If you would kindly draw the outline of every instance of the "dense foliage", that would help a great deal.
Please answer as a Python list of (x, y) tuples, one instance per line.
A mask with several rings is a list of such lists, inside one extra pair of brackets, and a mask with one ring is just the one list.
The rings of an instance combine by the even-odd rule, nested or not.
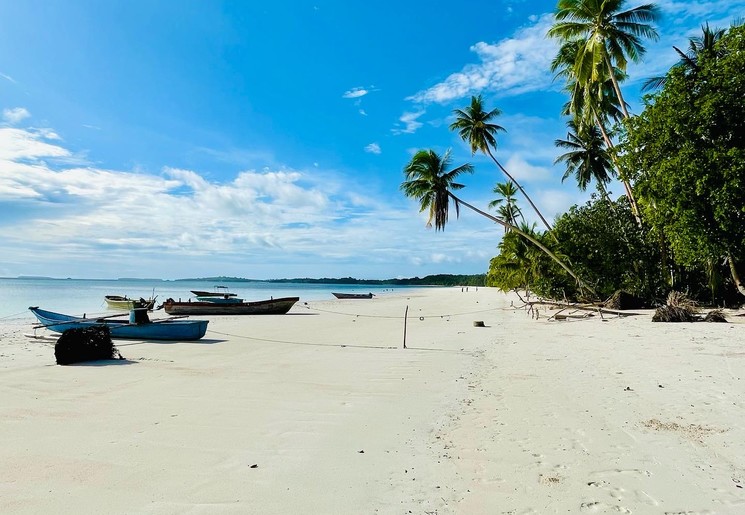
[[(644, 53), (643, 40), (658, 37), (653, 25), (660, 13), (653, 3), (627, 9), (624, 0), (559, 0), (554, 24), (547, 34), (561, 42), (551, 70), (564, 80), (570, 98), (562, 113), (570, 117), (567, 138), (555, 140), (558, 147), (567, 151), (555, 160), (566, 165), (565, 179), (573, 178), (582, 191), (592, 184), (600, 194), (582, 206), (575, 206), (558, 218), (552, 229), (519, 185), (514, 183), (547, 227), (544, 233), (525, 223), (509, 182), (494, 189), (501, 196), (489, 206), (498, 208), (496, 217), (477, 209), (451, 194), (456, 185), (434, 180), (445, 176), (443, 167), (429, 169), (434, 173), (416, 175), (423, 188), (405, 192), (435, 214), (449, 201), (471, 208), (503, 226), (506, 231), (486, 275), (486, 284), (506, 290), (526, 289), (545, 297), (602, 300), (621, 290), (652, 304), (663, 301), (671, 290), (685, 291), (698, 301), (726, 304), (741, 302), (745, 292), (738, 269), (745, 267), (745, 28), (741, 23), (726, 30), (703, 28), (703, 36), (690, 38), (688, 54), (674, 48), (682, 59), (664, 76), (647, 81), (647, 86), (661, 89), (644, 99), (645, 110), (636, 117), (629, 114), (621, 90), (628, 60), (637, 61)], [(487, 122), (499, 112), (485, 110), (480, 96), (472, 98), (471, 107), (455, 111), (457, 121), (452, 125), (473, 149), (486, 153), (512, 179), (493, 154), (500, 127)], [(606, 187), (614, 177), (622, 180), (625, 196), (612, 201)]]
[(595, 289), (604, 299), (620, 289), (646, 299), (661, 299), (664, 295), (664, 278), (660, 267), (661, 257), (659, 242), (649, 230), (637, 227), (626, 197), (613, 202), (597, 199), (588, 202), (583, 206), (574, 206), (556, 221), (555, 233), (559, 241), (560, 252), (567, 256), (577, 271), (594, 285)]
[(688, 269), (713, 270), (728, 258), (741, 267), (745, 262), (745, 25), (731, 27), (711, 48), (703, 49), (685, 66), (673, 67), (665, 79), (663, 88), (656, 94), (647, 98), (644, 112), (628, 121), (622, 160), (626, 171), (635, 181), (635, 188), (644, 219), (670, 246), (672, 262)]

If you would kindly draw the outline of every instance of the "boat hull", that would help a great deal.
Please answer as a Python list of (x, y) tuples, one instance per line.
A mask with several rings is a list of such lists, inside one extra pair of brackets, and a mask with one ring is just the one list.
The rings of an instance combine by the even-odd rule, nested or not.
[(300, 298), (298, 297), (287, 297), (267, 300), (246, 302), (230, 303), (206, 302), (177, 302), (169, 299), (164, 302), (163, 307), (166, 313), (173, 315), (253, 315), (286, 314)]
[(187, 341), (200, 339), (205, 335), (208, 323), (206, 320), (167, 320), (138, 324), (131, 323), (127, 320), (120, 320), (88, 318), (80, 318), (33, 307), (29, 308), (43, 326), (53, 332), (61, 333), (69, 329), (77, 328), (98, 327), (104, 326), (108, 327), (112, 338), (122, 339), (169, 340)]
[(342, 293), (337, 293), (331, 292), (337, 299), (371, 299), (374, 295), (371, 293), (364, 294)]

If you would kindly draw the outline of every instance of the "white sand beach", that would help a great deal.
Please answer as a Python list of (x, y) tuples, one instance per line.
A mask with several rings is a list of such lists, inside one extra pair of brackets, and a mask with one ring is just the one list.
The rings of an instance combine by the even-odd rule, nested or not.
[[(302, 301), (284, 316), (211, 317), (206, 338), (193, 343), (116, 342), (126, 360), (67, 366), (55, 365), (53, 341), (28, 340), (31, 324), (0, 324), (0, 513), (226, 514), (500, 514), (554, 513), (745, 514), (745, 317), (728, 317), (733, 323), (653, 324), (650, 310), (639, 316), (548, 321), (551, 311), (541, 309), (539, 320), (509, 305), (515, 298), (490, 288), (426, 288), (406, 295), (392, 293), (367, 300)], [(407, 348), (403, 350), (404, 312), (408, 305)]]

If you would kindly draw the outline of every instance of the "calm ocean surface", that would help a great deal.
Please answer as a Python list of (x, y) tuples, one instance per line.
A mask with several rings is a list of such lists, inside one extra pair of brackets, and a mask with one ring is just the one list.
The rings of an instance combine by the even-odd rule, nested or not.
[[(108, 310), (104, 299), (105, 295), (125, 295), (131, 298), (148, 298), (157, 294), (157, 304), (168, 298), (187, 300), (192, 295), (190, 290), (202, 290), (213, 291), (216, 283), (204, 281), (127, 280), (109, 280), (49, 279), (36, 278), (7, 279), (0, 278), (0, 321), (16, 319), (33, 319), (33, 315), (27, 310), (30, 305), (71, 315), (114, 313), (118, 310)], [(330, 300), (334, 298), (330, 292), (373, 293), (377, 294), (387, 291), (405, 291), (417, 288), (383, 285), (337, 285), (294, 283), (227, 282), (221, 284), (228, 286), (229, 290), (247, 301), (267, 299), (273, 297), (299, 296), (301, 302), (315, 300)]]

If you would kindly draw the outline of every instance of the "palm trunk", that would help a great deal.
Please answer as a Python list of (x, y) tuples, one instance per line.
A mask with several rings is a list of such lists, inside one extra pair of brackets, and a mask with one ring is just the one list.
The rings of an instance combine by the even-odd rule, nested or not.
[[(609, 55), (605, 51), (604, 57), (612, 84), (625, 118), (626, 119), (630, 118), (620, 86), (615, 75), (614, 70)], [(624, 179), (624, 183), (627, 188), (632, 209), (635, 214), (639, 225), (641, 226), (641, 221), (639, 217), (639, 211), (633, 193), (631, 186)]]
[(542, 214), (525, 191), (518, 181), (514, 179), (494, 156), (491, 151), (487, 146), (486, 152), (489, 156), (501, 170), (517, 187), (529, 203), (534, 210), (536, 212), (547, 229), (549, 233), (551, 233), (555, 241), (557, 241), (555, 237), (552, 232), (552, 227), (546, 220)]
[[(616, 159), (616, 157), (612, 150), (614, 146), (607, 133), (603, 124), (597, 114), (598, 113), (593, 113), (597, 124), (600, 130), (614, 164), (620, 176), (620, 168)], [(634, 198), (631, 186), (627, 181), (622, 179), (622, 183), (624, 186), (629, 203), (633, 214), (639, 227), (642, 228), (642, 222), (639, 213), (638, 207)]]
[(736, 268), (736, 265), (731, 255), (728, 255), (727, 258), (732, 278), (738, 291), (741, 295), (745, 296), (745, 284), (744, 286)]
[(621, 92), (619, 84), (615, 75), (614, 70), (608, 54), (604, 51), (604, 59), (608, 68), (609, 74), (611, 80), (618, 99), (624, 114), (624, 118), (629, 118), (630, 116), (626, 108), (622, 93)]
[(456, 205), (461, 204), (512, 231), (514, 231), (532, 243), (558, 264), (572, 277), (576, 280), (581, 290), (585, 289), (596, 298), (598, 298), (598, 294), (583, 281), (565, 264), (551, 251), (535, 238), (531, 235), (523, 231), (519, 228), (506, 222), (463, 201), (448, 191), (448, 195), (455, 201)]

